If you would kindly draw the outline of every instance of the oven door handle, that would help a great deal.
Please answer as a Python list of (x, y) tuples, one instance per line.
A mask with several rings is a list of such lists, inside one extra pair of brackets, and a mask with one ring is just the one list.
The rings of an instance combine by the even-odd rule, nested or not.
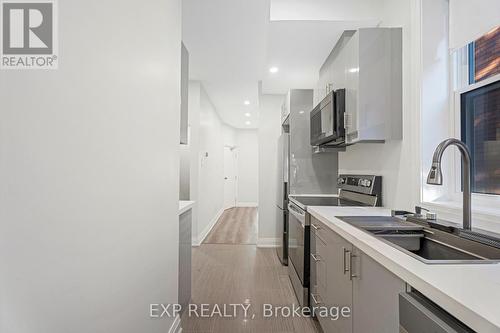
[(302, 226), (305, 226), (305, 213), (301, 211), (301, 210), (291, 203), (288, 204), (288, 209), (291, 214), (301, 222)]

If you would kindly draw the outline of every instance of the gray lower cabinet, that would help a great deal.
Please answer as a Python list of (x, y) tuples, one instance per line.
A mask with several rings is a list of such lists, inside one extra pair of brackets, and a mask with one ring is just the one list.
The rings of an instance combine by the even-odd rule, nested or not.
[[(328, 252), (326, 256), (327, 268), (327, 291), (328, 307), (336, 307), (340, 309), (344, 307), (348, 307), (352, 309), (352, 290), (353, 282), (348, 269), (349, 265), (349, 256), (351, 249), (351, 244), (335, 233), (332, 232), (327, 239)], [(333, 326), (335, 332), (351, 332), (353, 324), (351, 315), (348, 317), (340, 317), (336, 320), (329, 319)]]
[(356, 333), (377, 332), (392, 333), (390, 332), (399, 333), (399, 293), (405, 291), (406, 285), (403, 281), (358, 249), (354, 247), (353, 252), (353, 282), (353, 332)]
[(311, 286), (310, 291), (311, 305), (319, 307), (348, 307), (352, 310), (350, 317), (339, 316), (337, 320), (333, 320), (329, 317), (316, 316), (325, 333), (333, 332), (338, 333), (361, 333), (372, 332), (395, 333), (399, 332), (398, 299), (399, 293), (405, 290), (405, 283), (401, 280), (325, 225), (313, 217), (311, 221)]
[(179, 261), (178, 284), (178, 301), (181, 306), (182, 304), (182, 313), (187, 308), (191, 299), (191, 275), (192, 235), (192, 210), (190, 209), (180, 215), (179, 220)]
[[(347, 270), (347, 254), (352, 245), (313, 218), (311, 222), (311, 278), (311, 305), (318, 307), (335, 308), (352, 307), (352, 282)], [(332, 320), (332, 316), (323, 316), (319, 313), (315, 313), (320, 323), (324, 332), (352, 332), (352, 318), (348, 317), (340, 317), (336, 320)]]

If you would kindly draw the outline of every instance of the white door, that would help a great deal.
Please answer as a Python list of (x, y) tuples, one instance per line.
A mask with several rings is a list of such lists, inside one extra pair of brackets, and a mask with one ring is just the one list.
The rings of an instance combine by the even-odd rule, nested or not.
[(233, 207), (236, 205), (236, 157), (237, 159), (236, 149), (228, 147), (224, 147), (224, 207), (225, 209)]

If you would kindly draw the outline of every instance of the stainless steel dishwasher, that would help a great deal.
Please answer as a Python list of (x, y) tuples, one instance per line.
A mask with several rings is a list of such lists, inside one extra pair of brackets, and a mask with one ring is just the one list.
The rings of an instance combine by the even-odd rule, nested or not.
[(410, 291), (412, 292), (400, 293), (399, 298), (399, 311), (400, 333), (470, 333), (475, 331), (471, 329), (417, 291)]

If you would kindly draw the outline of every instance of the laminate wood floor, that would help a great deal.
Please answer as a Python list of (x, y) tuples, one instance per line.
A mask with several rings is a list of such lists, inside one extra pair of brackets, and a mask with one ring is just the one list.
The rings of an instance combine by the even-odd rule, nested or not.
[(215, 303), (222, 309), (225, 304), (250, 304), (246, 317), (242, 310), (238, 311), (236, 317), (226, 318), (217, 315), (206, 318), (196, 316), (195, 311), (184, 311), (181, 322), (183, 333), (198, 332), (215, 332), (219, 333), (250, 332), (266, 333), (275, 332), (288, 332), (315, 333), (320, 331), (315, 320), (305, 317), (286, 317), (280, 316), (267, 318), (263, 316), (263, 304), (272, 304), (276, 306), (290, 306), (298, 303), (293, 292), (286, 268), (280, 264), (274, 249), (258, 248), (254, 245), (214, 244), (203, 244), (199, 247), (193, 248), (192, 266), (192, 307), (196, 306), (201, 309), (202, 304), (209, 304), (209, 309), (213, 309)]
[(257, 208), (253, 207), (234, 207), (225, 210), (211, 231), (205, 239), (204, 243), (209, 244), (256, 244), (257, 238)]

